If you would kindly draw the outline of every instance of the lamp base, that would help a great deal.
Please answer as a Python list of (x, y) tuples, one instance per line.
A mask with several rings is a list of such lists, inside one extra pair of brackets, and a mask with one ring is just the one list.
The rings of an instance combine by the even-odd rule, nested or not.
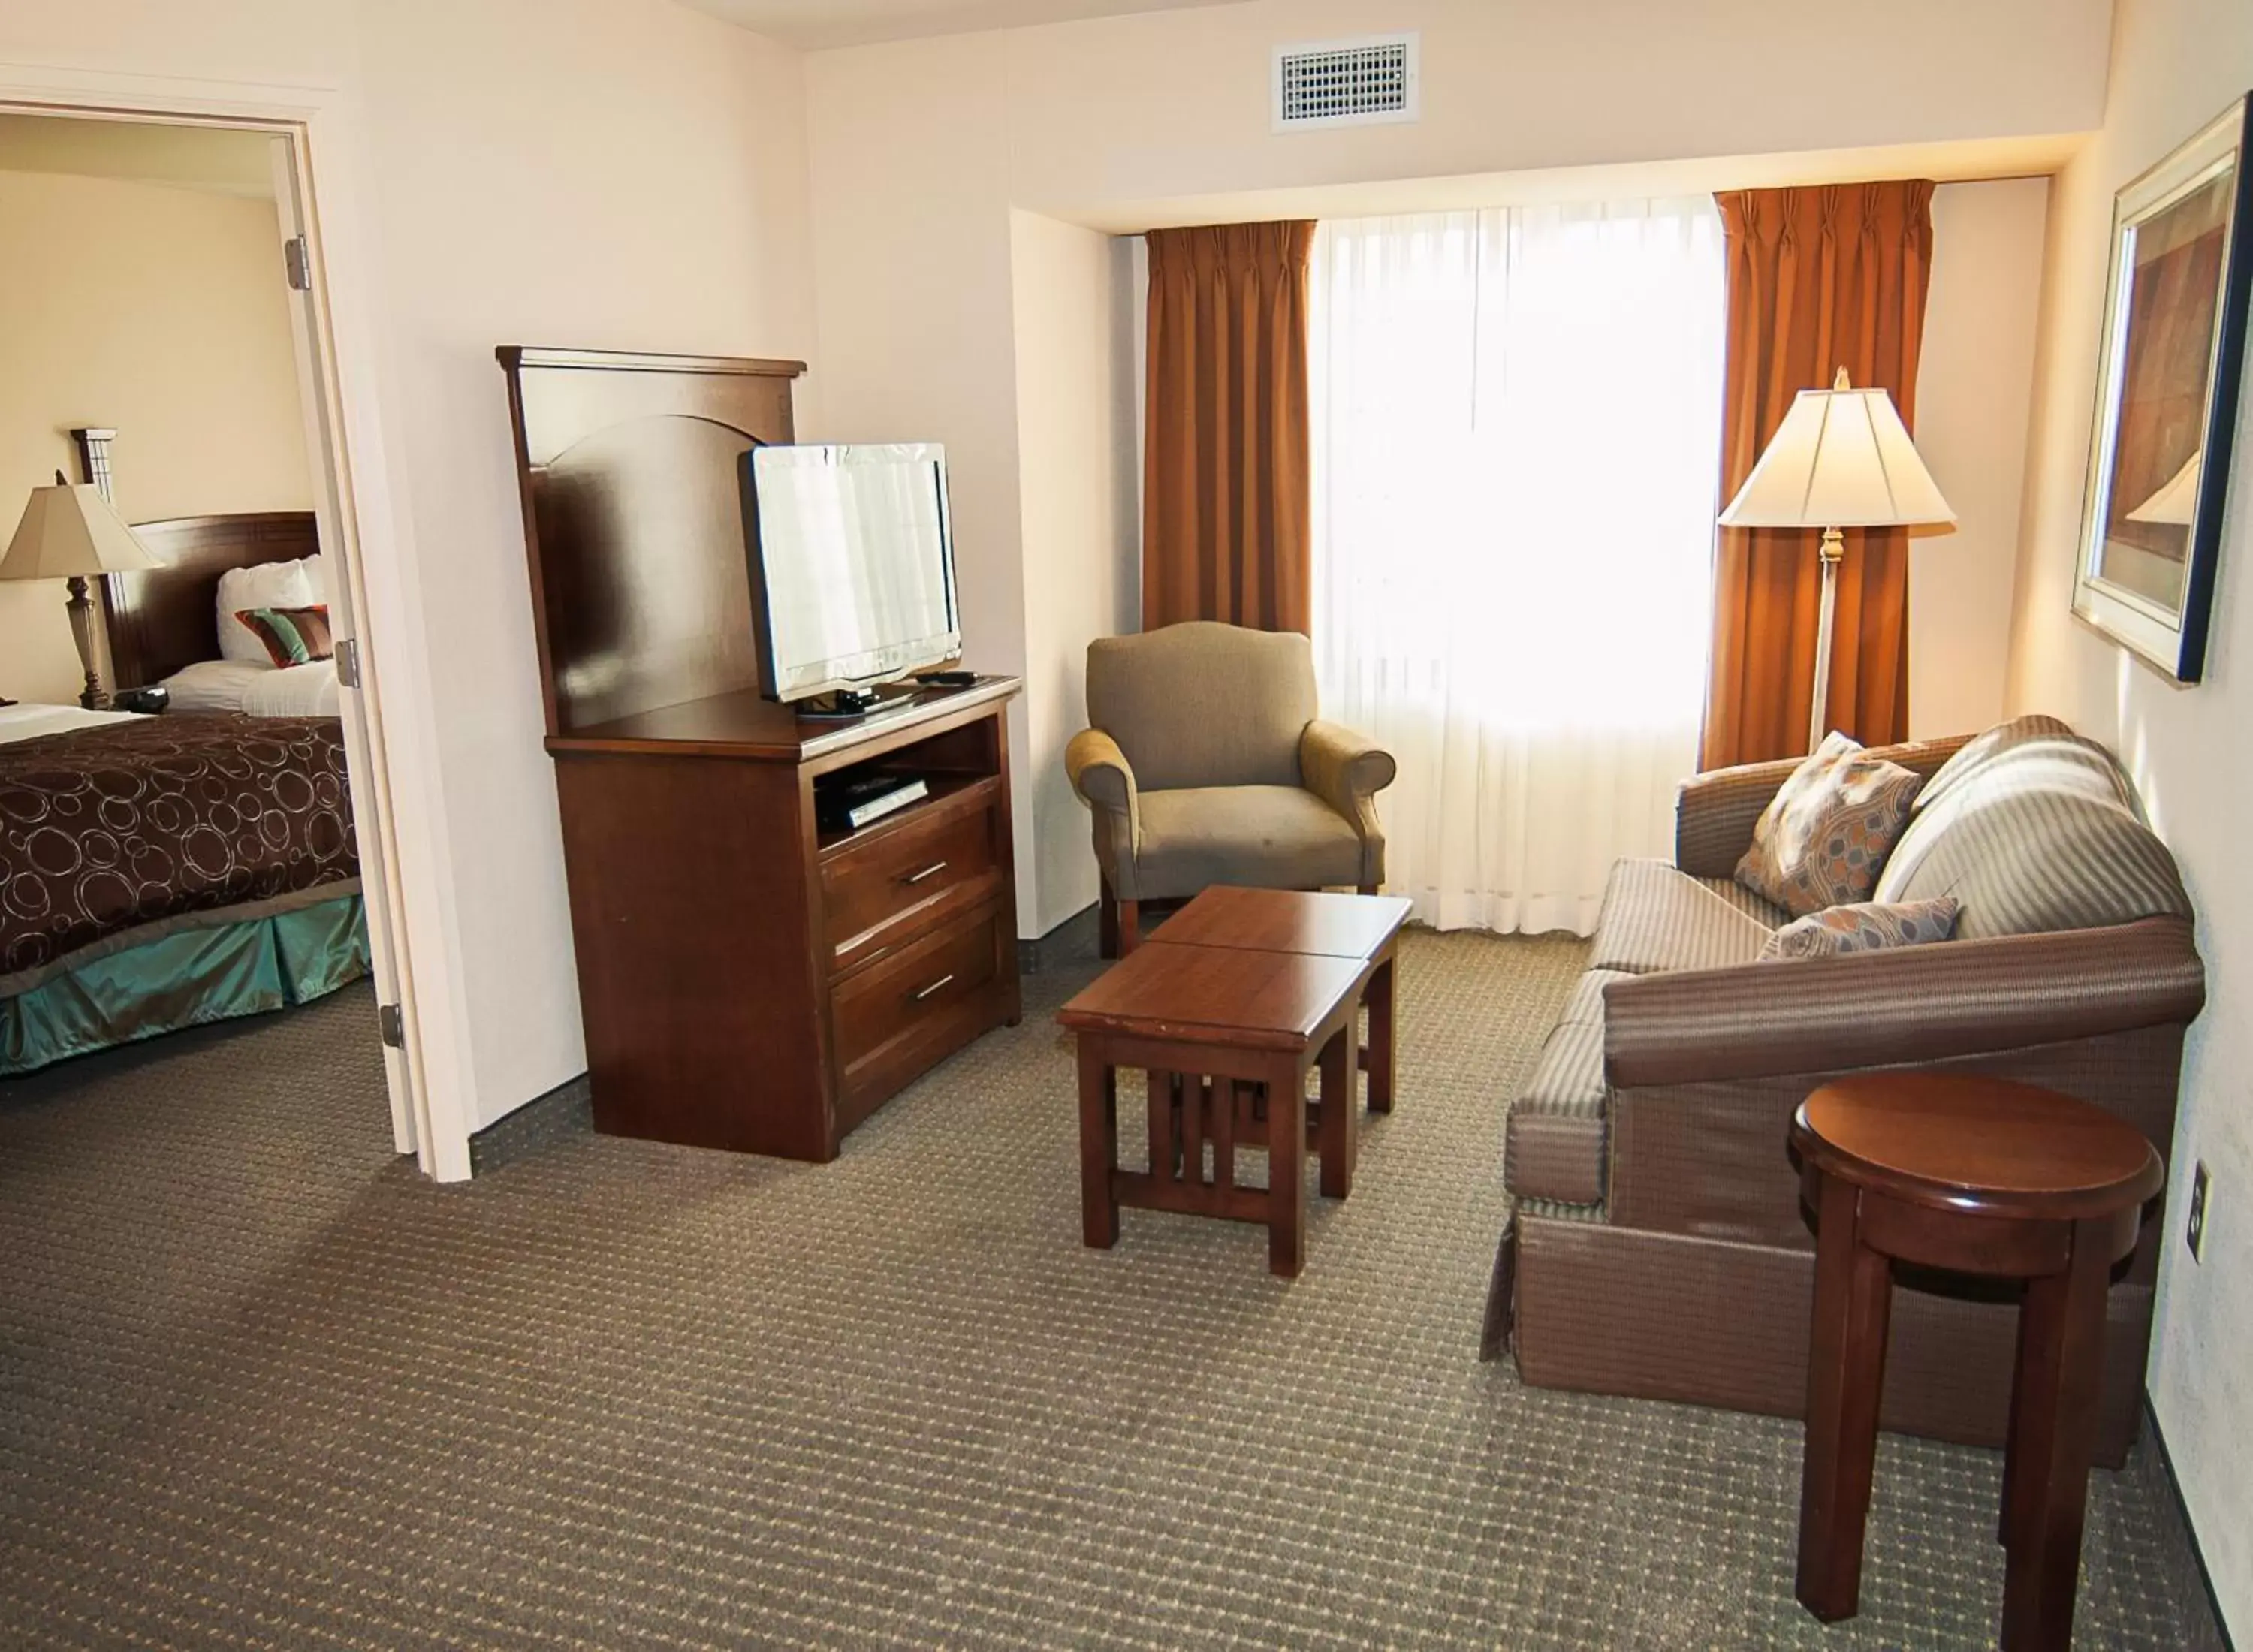
[(82, 708), (100, 709), (106, 698), (97, 665), (94, 638), (94, 612), (85, 576), (73, 575), (67, 581), (68, 597), (66, 611), (84, 673), (84, 687), (79, 700)]

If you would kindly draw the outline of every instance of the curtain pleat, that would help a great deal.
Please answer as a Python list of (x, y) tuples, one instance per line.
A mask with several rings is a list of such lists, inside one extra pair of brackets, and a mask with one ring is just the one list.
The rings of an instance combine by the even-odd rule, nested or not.
[[(1826, 387), (1842, 365), (1855, 386), (1887, 388), (1911, 430), (1932, 244), (1929, 181), (1911, 180), (1719, 193), (1726, 241), (1728, 298), (1721, 498), (1733, 498), (1801, 389)], [(1821, 586), (1816, 530), (1722, 529), (1717, 541), (1710, 673), (1700, 763), (1706, 769), (1804, 753)], [(1827, 724), (1872, 745), (1905, 739), (1908, 722), (1907, 532), (1848, 529), (1839, 572)]]
[(1183, 620), (1214, 619), (1265, 630), (1310, 631), (1307, 331), (1308, 261), (1315, 227), (1310, 222), (1277, 222), (1161, 230), (1149, 232), (1141, 624), (1147, 630)]

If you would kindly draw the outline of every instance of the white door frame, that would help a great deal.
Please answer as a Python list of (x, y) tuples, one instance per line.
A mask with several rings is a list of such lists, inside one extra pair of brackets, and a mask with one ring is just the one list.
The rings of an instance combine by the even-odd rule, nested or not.
[(289, 164), (278, 170), (280, 224), (296, 219), (310, 247), (310, 286), (293, 311), (309, 455), (315, 462), (318, 523), (335, 568), (340, 635), (356, 636), (363, 688), (343, 695), (364, 882), (380, 987), (397, 992), (405, 1042), (386, 1056), (396, 1145), (439, 1181), (467, 1179), (472, 1091), (437, 762), (435, 719), (404, 484), (387, 466), (378, 396), (377, 306), (358, 206), (367, 198), (357, 172), (359, 124), (352, 96), (338, 86), (233, 82), (0, 62), (0, 110), (167, 124), (224, 126), (267, 132), (289, 143)]

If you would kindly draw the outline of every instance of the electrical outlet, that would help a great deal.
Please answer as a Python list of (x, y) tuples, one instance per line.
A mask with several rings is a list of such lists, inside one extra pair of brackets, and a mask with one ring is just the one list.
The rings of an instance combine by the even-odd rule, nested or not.
[(2187, 1243), (2194, 1260), (2202, 1260), (2202, 1244), (2206, 1224), (2209, 1185), (2208, 1168), (2201, 1161), (2195, 1165), (2189, 1204), (2187, 1230)]

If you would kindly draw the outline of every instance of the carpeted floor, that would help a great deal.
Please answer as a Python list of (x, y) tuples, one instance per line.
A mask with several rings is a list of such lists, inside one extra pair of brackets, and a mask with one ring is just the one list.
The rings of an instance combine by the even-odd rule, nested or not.
[[(1860, 1620), (1824, 1631), (1790, 1598), (1800, 1430), (1783, 1421), (1531, 1391), (1474, 1356), (1501, 1197), (1502, 1104), (1579, 965), (1577, 943), (1414, 935), (1404, 951), (1401, 1107), (1368, 1129), (1353, 1198), (1315, 1202), (1307, 1272), (1288, 1286), (1267, 1275), (1260, 1230), (1129, 1210), (1113, 1252), (1079, 1245), (1071, 1052), (1048, 1015), (1092, 965), (1031, 978), (1025, 1025), (987, 1039), (892, 1104), (821, 1168), (594, 1137), (568, 1104), (518, 1124), (506, 1161), (467, 1187), (436, 1188), (392, 1158), (366, 993), (0, 1087), (0, 1642), (12, 1647), (980, 1646), (1969, 1647), (1991, 1641), (2001, 1595), (1992, 1454), (1888, 1438), (1883, 1448)], [(2174, 1648), (2211, 1632), (2166, 1558), (2155, 1469), (2095, 1477), (2079, 1645)]]

